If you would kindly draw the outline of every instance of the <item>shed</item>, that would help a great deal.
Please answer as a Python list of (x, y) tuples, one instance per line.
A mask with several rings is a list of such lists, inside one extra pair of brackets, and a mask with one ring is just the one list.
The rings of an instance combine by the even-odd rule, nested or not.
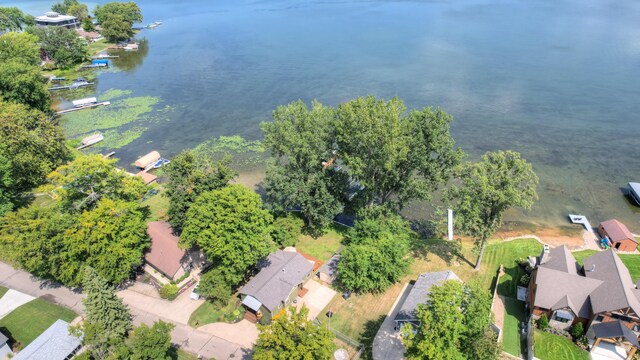
[(145, 185), (149, 185), (151, 183), (155, 181), (157, 181), (157, 176), (154, 175), (144, 171), (141, 171), (134, 175), (141, 177)]
[(185, 272), (182, 266), (182, 261), (186, 251), (178, 247), (179, 238), (173, 234), (173, 231), (169, 223), (164, 221), (149, 222), (147, 231), (151, 239), (151, 248), (145, 255), (145, 261), (154, 268), (169, 278), (173, 279), (180, 278)]
[(149, 153), (140, 158), (135, 162), (135, 166), (145, 169), (156, 162), (161, 158), (159, 153), (157, 151), (153, 151)]
[(624, 224), (615, 219), (611, 219), (601, 223), (598, 229), (598, 234), (602, 237), (608, 236), (611, 241), (613, 248), (621, 251), (630, 252), (635, 251), (638, 245), (638, 242), (633, 235)]
[(17, 354), (13, 359), (18, 360), (64, 360), (72, 358), (75, 353), (81, 348), (81, 339), (69, 333), (69, 323), (62, 320), (58, 320), (53, 324), (32, 342)]

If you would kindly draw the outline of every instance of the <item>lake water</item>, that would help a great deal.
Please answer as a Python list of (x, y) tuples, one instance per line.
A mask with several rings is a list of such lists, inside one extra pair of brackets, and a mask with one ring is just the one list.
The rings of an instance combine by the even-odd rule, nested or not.
[[(455, 117), (451, 130), (458, 144), (474, 158), (488, 150), (511, 149), (521, 152), (534, 166), (540, 178), (540, 202), (524, 216), (533, 222), (563, 224), (569, 212), (588, 215), (593, 223), (615, 217), (640, 233), (639, 208), (630, 205), (621, 190), (630, 181), (640, 181), (640, 2), (631, 0), (409, 1), (209, 0), (140, 0), (146, 23), (162, 19), (163, 26), (139, 33), (146, 40), (145, 51), (122, 60), (126, 70), (100, 74), (96, 94), (112, 89), (131, 90), (130, 97), (155, 96), (154, 114), (137, 120), (140, 137), (116, 151), (124, 166), (153, 149), (168, 157), (217, 136), (239, 135), (250, 140), (261, 139), (258, 123), (269, 119), (272, 108), (296, 100), (318, 100), (332, 106), (360, 95), (372, 94), (383, 97), (400, 96), (410, 107), (441, 106)], [(51, 2), (23, 0), (17, 6), (36, 14), (45, 11)], [(0, 0), (0, 4), (17, 3)]]

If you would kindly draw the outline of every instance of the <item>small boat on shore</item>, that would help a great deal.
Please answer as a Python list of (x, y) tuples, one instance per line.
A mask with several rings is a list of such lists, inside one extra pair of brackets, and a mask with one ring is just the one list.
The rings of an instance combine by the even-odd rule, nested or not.
[(170, 163), (170, 160), (162, 158), (161, 158), (152, 165), (152, 168), (155, 169), (162, 167), (162, 166)]
[(640, 183), (634, 182), (630, 182), (628, 183), (629, 189), (629, 194), (630, 196), (636, 204), (636, 205), (640, 206)]

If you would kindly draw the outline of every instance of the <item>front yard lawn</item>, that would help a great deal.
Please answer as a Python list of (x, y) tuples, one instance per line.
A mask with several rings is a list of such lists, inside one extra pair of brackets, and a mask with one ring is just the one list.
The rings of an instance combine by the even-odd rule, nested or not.
[(589, 360), (590, 357), (588, 352), (579, 348), (570, 340), (564, 337), (541, 331), (535, 329), (534, 338), (534, 345), (535, 357), (541, 360)]
[[(640, 280), (640, 255), (632, 254), (618, 254), (621, 260), (628, 269), (632, 278), (634, 282)], [(599, 251), (593, 250), (583, 250), (572, 253), (576, 260), (582, 265), (584, 259), (598, 252)]]
[(42, 299), (38, 298), (31, 301), (19, 307), (0, 320), (0, 328), (3, 328), (3, 333), (12, 339), (21, 343), (23, 347), (29, 344), (57, 320), (61, 319), (70, 323), (77, 315), (75, 312)]
[(300, 235), (296, 247), (298, 249), (302, 252), (312, 256), (326, 263), (341, 247), (341, 242), (344, 237), (343, 233), (348, 229), (342, 225), (334, 224), (330, 230), (324, 235), (316, 239), (307, 235)]
[(244, 312), (241, 305), (235, 306), (240, 303), (237, 297), (233, 296), (226, 305), (222, 308), (208, 301), (206, 301), (192, 313), (188, 322), (189, 326), (196, 328), (206, 324), (218, 322), (226, 322), (231, 323), (238, 319), (242, 319)]
[(510, 298), (505, 298), (505, 310), (503, 336), (503, 350), (512, 355), (519, 357), (526, 350), (526, 338), (522, 337), (520, 334), (521, 323), (526, 321), (525, 303), (516, 299)]
[(504, 242), (496, 242), (488, 244), (485, 251), (481, 272), (485, 276), (489, 276), (490, 282), (497, 274), (497, 270), (502, 263), (505, 269), (505, 274), (502, 276), (498, 285), (498, 293), (504, 296), (513, 298), (517, 298), (517, 288), (521, 276), (525, 274), (524, 270), (516, 263), (516, 259), (539, 255), (542, 250), (543, 245), (533, 239), (523, 239)]

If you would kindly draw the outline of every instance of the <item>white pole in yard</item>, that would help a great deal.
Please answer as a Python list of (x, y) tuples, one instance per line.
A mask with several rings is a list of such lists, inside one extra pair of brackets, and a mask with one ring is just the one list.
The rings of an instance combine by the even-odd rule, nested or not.
[(452, 209), (448, 209), (448, 240), (451, 241), (453, 240), (453, 211)]

